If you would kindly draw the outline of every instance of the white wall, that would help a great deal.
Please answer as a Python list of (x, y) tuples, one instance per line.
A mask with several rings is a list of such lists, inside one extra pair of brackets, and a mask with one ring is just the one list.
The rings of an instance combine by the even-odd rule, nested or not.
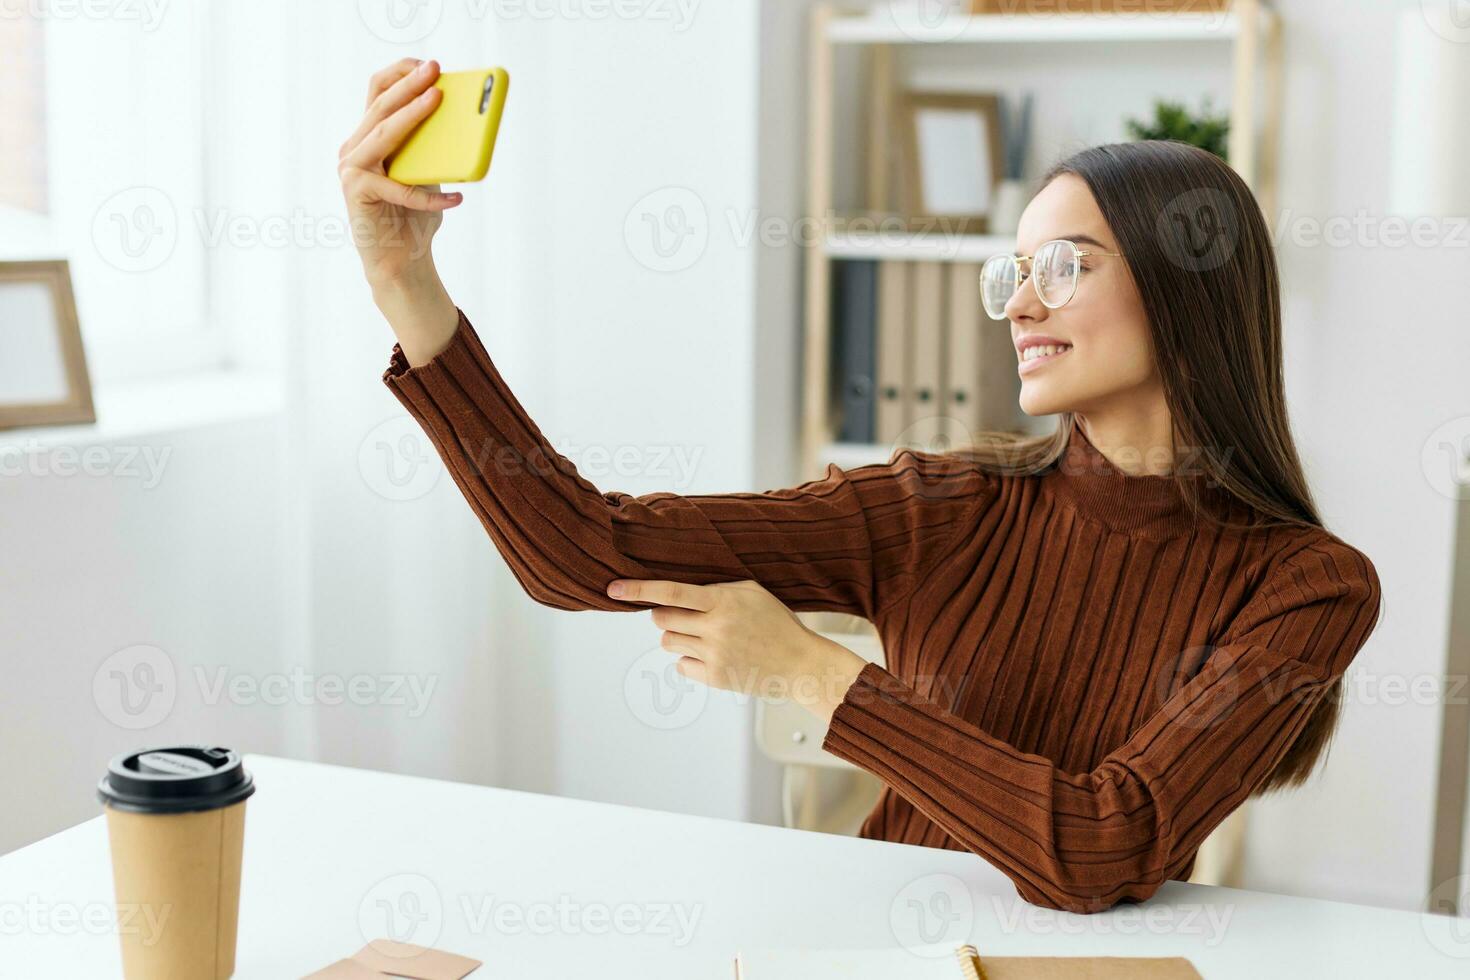
[[(1428, 872), (1449, 597), (1454, 504), (1427, 480), (1420, 458), (1433, 433), (1448, 421), (1470, 419), (1470, 341), (1462, 315), (1470, 301), (1470, 230), (1432, 248), (1386, 244), (1382, 220), (1396, 211), (1393, 188), (1394, 60), (1398, 11), (1418, 11), (1418, 2), (1388, 4), (1359, 0), (1325, 17), (1321, 3), (1287, 0), (1279, 4), (1285, 21), (1287, 73), (1279, 205), (1290, 212), (1287, 228), (1310, 229), (1298, 219), (1356, 221), (1361, 212), (1367, 230), (1339, 248), (1289, 233), (1281, 245), (1288, 383), (1293, 423), (1327, 526), (1371, 555), (1383, 583), (1385, 609), (1379, 627), (1354, 666), (1342, 725), (1321, 776), (1306, 789), (1259, 803), (1252, 815), (1247, 878), (1253, 887), (1401, 907), (1420, 907), (1432, 887)], [(1445, 42), (1454, 59), (1470, 58), (1470, 44)], [(1470, 199), (1463, 198), (1440, 215), (1470, 215)], [(1427, 682), (1439, 693), (1427, 698), (1410, 693)], [(1429, 134), (1409, 132), (1405, 136), (1428, 149)]]
[(0, 632), (5, 680), (0, 686), (0, 779), (8, 788), (0, 824), (0, 853), (94, 816), (100, 811), (93, 792), (110, 756), (145, 745), (176, 740), (211, 741), (257, 752), (287, 753), (294, 710), (255, 699), (232, 706), (215, 696), (221, 676), (252, 681), (285, 674), (278, 638), (282, 627), (279, 432), (269, 416), (197, 430), (46, 446), (12, 435), (0, 442), (0, 555)]

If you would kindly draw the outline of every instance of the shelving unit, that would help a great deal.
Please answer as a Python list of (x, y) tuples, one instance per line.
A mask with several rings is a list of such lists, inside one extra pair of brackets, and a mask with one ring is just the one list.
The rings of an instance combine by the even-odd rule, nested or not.
[(808, 476), (820, 476), (829, 460), (847, 466), (888, 459), (890, 447), (835, 444), (835, 406), (830, 378), (832, 262), (854, 258), (976, 263), (1015, 244), (1009, 236), (855, 231), (834, 212), (836, 49), (860, 46), (867, 60), (869, 106), (864, 191), (868, 210), (876, 216), (886, 214), (890, 180), (887, 149), (892, 139), (896, 48), (919, 46), (1046, 44), (1086, 42), (1215, 43), (1232, 45), (1233, 74), (1229, 163), (1245, 178), (1268, 215), (1274, 211), (1280, 78), (1280, 19), (1264, 0), (1236, 0), (1227, 13), (954, 16), (937, 22), (906, 19), (887, 3), (856, 13), (826, 3), (813, 9), (811, 29), (807, 216), (826, 230), (820, 247), (809, 251), (805, 272), (805, 320), (803, 388), (802, 461)]
[(936, 23), (913, 16), (906, 19), (898, 8), (833, 19), (825, 36), (833, 44), (1038, 43), (1155, 40), (1230, 40), (1239, 33), (1242, 20), (1236, 13), (1120, 14), (1070, 15), (1026, 14), (993, 14), (950, 18)]

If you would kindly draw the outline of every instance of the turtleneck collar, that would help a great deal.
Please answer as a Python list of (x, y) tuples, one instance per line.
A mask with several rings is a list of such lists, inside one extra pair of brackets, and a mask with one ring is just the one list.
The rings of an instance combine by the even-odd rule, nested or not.
[[(1207, 518), (1191, 512), (1176, 475), (1132, 475), (1118, 468), (1087, 438), (1080, 425), (1074, 423), (1065, 450), (1055, 463), (1041, 475), (1044, 489), (1081, 515), (1097, 520), (1115, 531), (1159, 536), (1186, 533), (1202, 524)], [(1183, 479), (1192, 483), (1209, 513), (1238, 521), (1246, 510), (1224, 489), (1214, 486), (1198, 461), (1184, 465)]]

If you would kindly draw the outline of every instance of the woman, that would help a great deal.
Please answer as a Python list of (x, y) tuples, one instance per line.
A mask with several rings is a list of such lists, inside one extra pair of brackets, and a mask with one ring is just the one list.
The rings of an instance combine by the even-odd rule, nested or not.
[[(939, 454), (900, 448), (886, 463), (839, 470), (790, 490), (693, 496), (599, 492), (547, 444), (440, 283), (425, 243), (461, 196), (389, 182), (382, 161), (436, 103), (435, 63), (405, 60), (373, 78), (364, 121), (343, 147), (340, 172), (355, 228), (411, 228), (407, 234), (361, 234), (359, 247), (376, 302), (399, 338), (383, 380), (424, 427), (519, 581), (534, 600), (561, 609), (648, 609), (682, 675), (716, 687), (788, 694), (830, 724), (823, 748), (881, 777), (886, 786), (862, 836), (973, 851), (1006, 872), (1027, 902), (1084, 913), (1147, 898), (1169, 879), (1187, 880), (1205, 836), (1251, 794), (1302, 783), (1324, 752), (1337, 719), (1342, 674), (1378, 621), (1380, 588), (1372, 562), (1321, 527), (1293, 445), (1283, 395), (1278, 287), (1269, 235), (1250, 191), (1218, 158), (1179, 143), (1153, 142), (1089, 148), (1055, 167), (1022, 216), (1018, 261), (998, 259), (983, 276), (986, 305), (1011, 322), (1026, 413), (1061, 417), (1055, 435), (1025, 439), (995, 437), (969, 450)], [(873, 620), (885, 645), (886, 670), (805, 629), (793, 611), (836, 610)]]

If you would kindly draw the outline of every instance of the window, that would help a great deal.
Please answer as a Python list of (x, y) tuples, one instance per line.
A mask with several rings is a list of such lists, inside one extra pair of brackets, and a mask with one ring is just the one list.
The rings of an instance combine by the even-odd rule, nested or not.
[(44, 103), (40, 25), (34, 18), (0, 20), (0, 128), (0, 207), (40, 215), (46, 211)]
[(26, 4), (0, 8), (0, 256), (7, 258), (63, 258), (69, 261), (83, 335), (94, 380), (102, 382), (216, 366), (223, 358), (222, 332), (208, 323), (207, 256), (195, 219), (205, 205), (204, 99), (208, 84), (205, 50), (210, 5)]

